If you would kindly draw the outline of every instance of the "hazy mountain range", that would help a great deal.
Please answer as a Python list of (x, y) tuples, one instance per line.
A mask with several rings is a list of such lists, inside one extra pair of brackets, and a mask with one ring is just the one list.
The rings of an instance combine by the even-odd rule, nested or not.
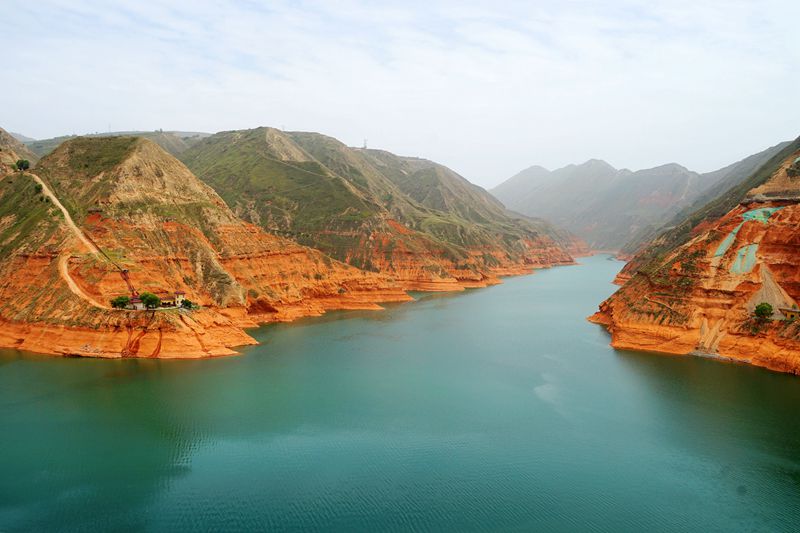
[(788, 143), (781, 143), (716, 171), (700, 174), (675, 163), (636, 171), (615, 168), (604, 161), (593, 159), (579, 165), (571, 165), (552, 171), (539, 166), (532, 166), (518, 173), (490, 191), (509, 208), (527, 215), (534, 214), (570, 231), (583, 239), (594, 249), (618, 250), (635, 248), (678, 212), (749, 176), (753, 171)]

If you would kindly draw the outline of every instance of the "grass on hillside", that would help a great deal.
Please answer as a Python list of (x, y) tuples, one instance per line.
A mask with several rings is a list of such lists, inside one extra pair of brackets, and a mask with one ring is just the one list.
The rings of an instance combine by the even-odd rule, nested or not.
[[(182, 160), (197, 176), (210, 185), (240, 216), (305, 245), (315, 247), (339, 259), (347, 259), (352, 264), (367, 264), (372, 259), (361, 249), (363, 238), (376, 231), (394, 233), (385, 222), (385, 218), (393, 218), (417, 233), (402, 238), (408, 249), (444, 249), (458, 261), (467, 257), (467, 249), (503, 247), (512, 255), (526, 253), (523, 241), (549, 233), (556, 241), (561, 239), (555, 230), (545, 223), (513, 216), (488, 193), (445, 168), (424, 160), (408, 160), (389, 153), (352, 149), (331, 138), (315, 133), (271, 133), (277, 137), (268, 139), (269, 130), (260, 129), (221, 133), (201, 141), (182, 155)], [(296, 155), (289, 156), (302, 161), (282, 161), (284, 149)]]
[(195, 174), (214, 188), (226, 202), (247, 217), (246, 211), (251, 208), (258, 212), (259, 218), (270, 227), (292, 232), (316, 231), (327, 229), (357, 229), (364, 220), (376, 215), (379, 209), (353, 194), (341, 178), (331, 174), (317, 162), (283, 162), (273, 159), (260, 144), (260, 135), (230, 144), (226, 137), (207, 139), (185, 153), (182, 159)]
[(42, 194), (38, 186), (29, 175), (14, 173), (3, 177), (0, 183), (0, 257), (6, 257), (16, 250), (24, 249), (30, 251), (34, 251), (46, 243), (58, 226), (62, 215), (58, 209)]

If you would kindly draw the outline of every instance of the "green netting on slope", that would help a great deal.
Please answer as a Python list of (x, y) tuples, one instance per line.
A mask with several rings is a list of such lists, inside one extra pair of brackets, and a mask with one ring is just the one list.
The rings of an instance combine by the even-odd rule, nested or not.
[(742, 247), (737, 251), (735, 260), (734, 261), (730, 268), (730, 272), (737, 274), (749, 273), (754, 267), (756, 263), (756, 253), (758, 248), (758, 244), (751, 244)]
[(730, 232), (720, 244), (716, 251), (714, 255), (716, 257), (720, 257), (724, 255), (733, 243), (737, 234), (745, 222), (741, 222), (735, 229)]
[(743, 214), (742, 217), (745, 221), (755, 220), (766, 224), (771, 216), (776, 212), (784, 208), (782, 207), (773, 207), (769, 208), (761, 208), (748, 211)]
[[(772, 207), (770, 208), (761, 208), (748, 211), (742, 214), (743, 221), (758, 221), (767, 224), (770, 217), (776, 212), (784, 208), (782, 207)], [(724, 255), (732, 245), (736, 237), (744, 222), (742, 222), (733, 230), (732, 230), (720, 244), (714, 254), (714, 257), (720, 257)]]

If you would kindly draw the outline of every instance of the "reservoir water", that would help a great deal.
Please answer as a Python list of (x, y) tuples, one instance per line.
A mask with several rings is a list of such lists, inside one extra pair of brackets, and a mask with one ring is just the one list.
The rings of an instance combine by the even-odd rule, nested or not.
[(0, 351), (0, 530), (323, 530), (356, 531), (428, 530), (763, 531), (797, 530), (800, 525), (800, 378), (712, 360), (613, 351), (605, 330), (584, 320), (615, 287), (610, 283), (622, 264), (602, 256), (583, 259), (578, 266), (557, 268), (507, 280), (499, 286), (456, 294), (419, 295), (417, 302), (390, 306), (384, 312), (347, 312), (259, 329), (253, 333), (263, 343), (236, 357), (190, 361), (68, 359)]

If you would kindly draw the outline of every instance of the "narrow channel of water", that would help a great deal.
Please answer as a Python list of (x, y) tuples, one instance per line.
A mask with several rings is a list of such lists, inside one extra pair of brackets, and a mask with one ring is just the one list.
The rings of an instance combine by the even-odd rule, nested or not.
[(695, 530), (794, 530), (800, 522), (800, 379), (761, 369), (695, 358), (612, 351), (607, 333), (584, 320), (615, 287), (609, 283), (622, 264), (602, 256), (583, 259), (580, 266), (557, 268), (507, 280), (503, 285), (457, 294), (422, 296), (417, 302), (390, 306), (385, 312), (349, 312), (256, 330), (261, 345), (244, 350), (243, 356), (200, 361), (100, 360), (63, 359), (0, 351), (0, 530), (282, 530), (317, 529), (349, 531), (416, 530)]

